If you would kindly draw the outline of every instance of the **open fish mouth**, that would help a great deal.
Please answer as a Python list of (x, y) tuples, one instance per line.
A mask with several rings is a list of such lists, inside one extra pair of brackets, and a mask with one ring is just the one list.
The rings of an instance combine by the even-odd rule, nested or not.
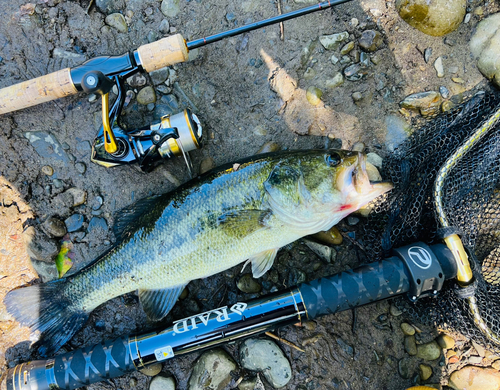
[(393, 185), (387, 182), (371, 182), (367, 170), (367, 158), (365, 154), (360, 152), (350, 152), (344, 159), (340, 171), (337, 176), (337, 189), (339, 190), (359, 208), (364, 206), (379, 196), (392, 189)]

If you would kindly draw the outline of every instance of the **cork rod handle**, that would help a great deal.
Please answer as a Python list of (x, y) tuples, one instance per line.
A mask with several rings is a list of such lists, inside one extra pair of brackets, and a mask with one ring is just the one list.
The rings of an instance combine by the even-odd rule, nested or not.
[(181, 34), (176, 34), (148, 44), (140, 46), (137, 50), (143, 68), (147, 73), (178, 63), (188, 61), (188, 51), (186, 43)]
[(30, 80), (1, 89), (0, 90), (0, 115), (6, 113), (22, 109), (70, 95), (76, 94), (77, 90), (73, 84), (70, 74), (70, 69), (67, 68), (62, 70)]

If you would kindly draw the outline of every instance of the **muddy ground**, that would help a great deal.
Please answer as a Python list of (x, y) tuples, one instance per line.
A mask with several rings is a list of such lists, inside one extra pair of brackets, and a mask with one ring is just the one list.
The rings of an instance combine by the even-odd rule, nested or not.
[[(399, 18), (391, 1), (367, 0), (352, 2), (284, 23), (284, 40), (277, 24), (200, 49), (193, 61), (173, 66), (168, 88), (156, 86), (156, 108), (139, 105), (135, 99), (127, 106), (121, 120), (129, 129), (156, 121), (162, 96), (172, 94), (178, 99), (178, 111), (189, 106), (202, 121), (205, 138), (202, 149), (190, 153), (197, 170), (202, 160), (211, 157), (218, 166), (256, 153), (265, 142), (274, 141), (286, 150), (334, 145), (346, 148), (363, 141), (369, 151), (385, 156), (392, 142), (386, 131), (386, 118), (391, 114), (410, 121), (399, 113), (399, 102), (408, 94), (447, 87), (453, 95), (471, 89), (483, 79), (470, 57), (468, 43), (474, 27), (484, 16), (497, 10), (494, 3), (467, 2), (472, 18), (444, 39), (427, 36), (412, 28)], [(63, 220), (78, 212), (85, 220), (78, 232), (72, 235), (76, 255), (73, 273), (111, 246), (114, 239), (111, 229), (116, 211), (147, 195), (167, 192), (190, 178), (181, 158), (172, 159), (147, 175), (132, 165), (108, 169), (90, 162), (90, 145), (100, 125), (100, 102), (81, 94), (0, 116), (0, 299), (12, 288), (39, 280), (33, 265), (47, 278), (55, 272), (53, 262), (31, 262), (25, 246), (25, 229), (29, 224), (37, 229), (51, 215)], [(88, 1), (41, 0), (28, 5), (22, 0), (0, 0), (0, 88), (78, 64), (97, 55), (119, 55), (164, 35), (158, 31), (163, 18), (168, 20), (171, 29), (191, 40), (278, 14), (275, 1), (249, 0), (234, 2), (224, 0), (180, 1), (180, 12), (174, 17), (164, 17), (157, 0), (114, 1), (117, 11), (127, 16), (128, 32), (120, 32), (104, 23), (106, 15)], [(398, 360), (406, 356), (399, 324), (403, 317), (378, 317), (389, 312), (387, 302), (358, 309), (354, 325), (352, 311), (314, 321), (316, 326), (283, 328), (278, 335), (298, 345), (306, 344), (304, 353), (281, 345), (292, 365), (293, 377), (286, 389), (404, 389), (414, 383), (414, 376), (404, 380), (398, 373)], [(371, 258), (366, 252), (347, 240), (337, 248), (337, 261), (332, 265), (321, 260), (300, 242), (281, 250), (271, 274), (263, 277), (261, 294), (353, 267)], [(93, 312), (85, 328), (66, 345), (67, 350), (151, 328), (134, 294), (112, 300)], [(325, 50), (319, 42), (319, 36), (348, 31), (354, 43), (367, 28), (383, 33), (384, 43), (374, 54), (377, 64), (372, 63), (360, 81), (347, 81), (334, 89), (325, 89), (325, 82), (348, 65), (330, 62), (334, 52)], [(242, 294), (236, 287), (240, 266), (216, 276), (190, 284), (188, 297), (178, 303), (166, 322), (257, 295)], [(28, 331), (10, 318), (0, 303), (0, 372), (30, 358)], [(180, 389), (186, 389), (192, 366), (199, 353), (165, 362), (163, 370), (174, 375)], [(150, 378), (138, 372), (89, 387), (112, 389), (147, 388)], [(296, 80), (295, 109), (291, 109), (290, 96), (271, 90), (270, 79), (277, 70)], [(435, 372), (429, 383), (447, 382), (444, 358), (430, 362)], [(87, 202), (75, 208), (65, 192), (72, 187), (87, 192)], [(306, 100), (304, 91), (312, 85), (323, 91), (322, 102), (315, 107)], [(439, 55), (444, 59), (445, 77), (439, 79), (432, 64)], [(88, 227), (92, 217), (104, 218), (109, 229)], [(27, 132), (41, 132), (46, 143), (38, 147)], [(283, 13), (305, 5), (283, 0)], [(224, 347), (237, 360), (238, 344)], [(424, 61), (423, 51), (430, 47), (433, 53), (428, 64)], [(355, 232), (360, 228), (342, 223), (344, 232)], [(50, 177), (41, 169), (47, 165), (55, 171)], [(234, 377), (255, 375), (242, 369)], [(453, 83), (451, 77), (462, 77), (464, 84)], [(354, 92), (361, 92), (361, 100), (352, 98)], [(317, 342), (303, 343), (318, 334)], [(459, 67), (456, 74), (449, 73), (448, 68)], [(360, 52), (356, 44), (351, 60)], [(95, 326), (103, 318), (106, 326)]]

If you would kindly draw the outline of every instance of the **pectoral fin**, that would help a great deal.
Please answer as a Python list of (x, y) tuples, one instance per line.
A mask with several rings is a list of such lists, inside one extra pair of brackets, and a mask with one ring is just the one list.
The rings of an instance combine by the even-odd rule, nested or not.
[(139, 299), (145, 312), (150, 320), (154, 321), (158, 321), (164, 318), (169, 312), (175, 304), (186, 285), (184, 284), (172, 288), (149, 290), (139, 290)]
[(250, 210), (240, 210), (228, 212), (220, 216), (217, 221), (219, 227), (223, 229), (226, 234), (240, 238), (242, 238), (260, 229), (265, 227), (265, 221), (270, 213), (270, 211), (252, 209)]
[(242, 270), (243, 271), (248, 263), (252, 263), (252, 273), (254, 278), (258, 278), (264, 275), (272, 266), (279, 248), (275, 248), (277, 249), (273, 249), (266, 251), (262, 252), (248, 259), (244, 266)]

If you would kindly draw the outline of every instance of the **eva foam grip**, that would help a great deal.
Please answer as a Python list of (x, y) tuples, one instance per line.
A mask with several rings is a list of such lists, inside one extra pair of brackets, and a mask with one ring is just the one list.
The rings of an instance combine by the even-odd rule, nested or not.
[(186, 43), (181, 34), (176, 34), (148, 44), (140, 46), (137, 50), (143, 69), (147, 72), (153, 71), (178, 63), (188, 61), (188, 51)]
[(62, 70), (17, 84), (1, 89), (0, 90), (0, 114), (11, 112), (60, 98), (76, 94), (77, 90), (72, 81), (69, 67)]
[(353, 270), (343, 272), (330, 277), (318, 279), (312, 282), (300, 284), (299, 288), (307, 313), (308, 320), (316, 317), (349, 309), (404, 293), (409, 291), (410, 283), (406, 266), (396, 256), (391, 258), (359, 267)]

